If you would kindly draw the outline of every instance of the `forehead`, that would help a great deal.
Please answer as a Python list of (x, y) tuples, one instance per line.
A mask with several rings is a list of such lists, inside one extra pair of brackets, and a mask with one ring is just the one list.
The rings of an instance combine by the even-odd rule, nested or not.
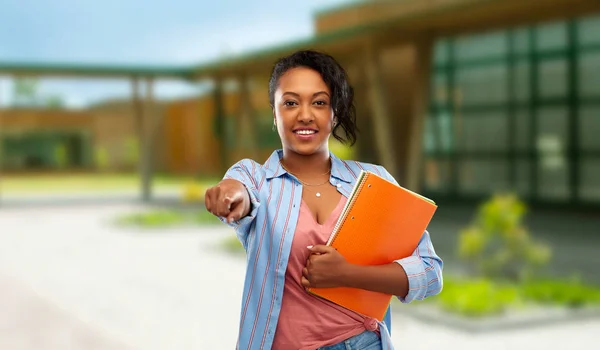
[(303, 67), (297, 67), (289, 70), (280, 77), (278, 87), (278, 92), (282, 94), (286, 92), (292, 92), (300, 94), (304, 93), (311, 94), (320, 91), (325, 91), (331, 93), (327, 85), (323, 80), (320, 74), (316, 71), (312, 69)]

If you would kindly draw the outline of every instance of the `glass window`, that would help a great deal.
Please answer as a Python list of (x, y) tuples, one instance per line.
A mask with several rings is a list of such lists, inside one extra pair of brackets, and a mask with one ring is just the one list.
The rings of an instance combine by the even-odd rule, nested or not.
[(600, 52), (586, 52), (584, 53), (580, 53), (579, 74), (579, 92), (582, 97), (600, 97)]
[(484, 114), (482, 113), (466, 115), (461, 118), (457, 117), (455, 129), (459, 150), (469, 152), (504, 151), (508, 151), (508, 141), (507, 137), (508, 133), (507, 127), (508, 119), (506, 114), (501, 112), (491, 113), (488, 112)]
[(519, 152), (523, 152), (531, 150), (531, 138), (530, 134), (531, 124), (531, 117), (528, 110), (517, 110), (515, 114), (515, 133), (514, 137), (515, 143), (515, 149)]
[(424, 166), (425, 188), (430, 191), (441, 192), (447, 191), (449, 189), (450, 179), (450, 163), (447, 159), (427, 158), (424, 161)]
[(566, 156), (566, 152), (568, 144), (568, 124), (567, 111), (566, 107), (561, 107), (557, 108), (540, 108), (538, 111), (538, 133), (536, 141), (538, 156), (539, 196), (546, 199), (565, 199), (569, 196), (568, 179), (568, 165)]
[(448, 102), (447, 95), (448, 95), (447, 90), (448, 90), (447, 81), (447, 75), (444, 73), (435, 73), (433, 76), (432, 89), (431, 93), (434, 103), (439, 104), (443, 104)]
[(508, 53), (508, 48), (507, 31), (502, 31), (500, 32), (496, 32), (465, 36), (457, 39), (455, 42), (455, 57), (457, 61), (504, 56)]
[(568, 186), (569, 180), (567, 159), (563, 154), (557, 153), (555, 154), (546, 154), (540, 157), (538, 164), (538, 177), (539, 181), (538, 194), (540, 198), (547, 199), (567, 199), (569, 196), (569, 188)]
[(522, 103), (530, 101), (530, 65), (528, 61), (524, 60), (520, 60), (515, 64), (514, 69), (514, 90), (515, 100)]
[(579, 123), (579, 146), (581, 150), (590, 151), (595, 151), (600, 150), (600, 106), (583, 106), (580, 108)]
[(516, 169), (516, 173), (515, 184), (513, 190), (520, 196), (529, 196), (531, 192), (530, 178), (531, 170), (531, 163), (528, 158), (522, 157), (524, 158), (518, 158), (515, 163)]
[(456, 73), (456, 82), (457, 88), (460, 93), (460, 98), (456, 105), (486, 104), (503, 103), (507, 103), (507, 87), (508, 71), (506, 65), (496, 65), (483, 67), (458, 69)]
[(437, 65), (442, 65), (448, 62), (448, 53), (449, 45), (448, 40), (444, 39), (440, 39), (442, 40), (437, 40), (434, 45), (434, 63)]
[(536, 49), (544, 51), (549, 50), (562, 49), (566, 47), (567, 41), (567, 27), (565, 22), (552, 22), (554, 23), (544, 24), (539, 26), (535, 29), (536, 35)]
[(518, 55), (523, 55), (529, 53), (530, 45), (530, 37), (528, 28), (521, 28), (514, 31), (514, 53)]
[(566, 96), (568, 84), (567, 83), (567, 61), (564, 59), (554, 59), (540, 62), (539, 67), (539, 74), (538, 85), (539, 93), (542, 98), (562, 97)]
[(568, 110), (564, 105), (562, 107), (547, 107), (539, 108), (537, 112), (538, 133), (536, 142), (539, 152), (545, 152), (549, 149), (557, 148), (560, 153), (568, 146)]
[(437, 121), (436, 125), (438, 129), (433, 131), (437, 138), (436, 140), (437, 150), (443, 152), (450, 152), (453, 148), (453, 134), (452, 132), (453, 128), (452, 117), (447, 108), (441, 108), (437, 111), (437, 115), (435, 119)]
[(436, 139), (434, 127), (435, 123), (432, 116), (427, 116), (425, 120), (424, 131), (425, 131), (423, 141), (424, 152), (428, 154), (432, 153), (436, 151)]
[(579, 41), (580, 45), (599, 44), (600, 42), (600, 16), (596, 15), (597, 16), (583, 18), (579, 21), (578, 26), (579, 27), (578, 32)]
[(494, 160), (463, 160), (459, 162), (459, 191), (466, 194), (488, 194), (497, 191), (505, 191), (509, 189), (508, 176), (508, 164), (505, 160), (498, 159)]
[(583, 200), (596, 202), (600, 201), (600, 159), (596, 158), (582, 157), (579, 165), (580, 167), (580, 177), (579, 198)]

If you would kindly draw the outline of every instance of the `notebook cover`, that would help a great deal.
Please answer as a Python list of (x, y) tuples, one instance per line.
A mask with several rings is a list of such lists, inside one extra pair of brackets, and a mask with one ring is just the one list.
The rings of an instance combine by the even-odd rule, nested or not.
[[(403, 188), (373, 173), (363, 171), (359, 177), (328, 243), (339, 251), (349, 263), (368, 266), (387, 264), (412, 255), (437, 208), (434, 202), (413, 192)], [(341, 287), (339, 288), (309, 288), (309, 292), (364, 315), (374, 317), (382, 322), (393, 295), (352, 288)]]

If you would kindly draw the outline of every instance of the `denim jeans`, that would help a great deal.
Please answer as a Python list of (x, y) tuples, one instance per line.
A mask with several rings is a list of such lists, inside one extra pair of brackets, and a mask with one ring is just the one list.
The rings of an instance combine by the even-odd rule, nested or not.
[(365, 331), (362, 333), (357, 335), (337, 344), (329, 346), (319, 348), (318, 350), (382, 350), (382, 345), (380, 337), (377, 333), (370, 331)]

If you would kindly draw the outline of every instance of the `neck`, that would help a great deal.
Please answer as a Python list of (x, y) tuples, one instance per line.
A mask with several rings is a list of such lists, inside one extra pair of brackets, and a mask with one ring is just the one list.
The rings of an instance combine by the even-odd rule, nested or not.
[(318, 176), (328, 172), (331, 168), (329, 151), (326, 147), (326, 149), (310, 155), (305, 155), (299, 154), (290, 150), (283, 149), (283, 157), (281, 161), (283, 165), (287, 170), (289, 172), (301, 176), (311, 177), (314, 176)]

